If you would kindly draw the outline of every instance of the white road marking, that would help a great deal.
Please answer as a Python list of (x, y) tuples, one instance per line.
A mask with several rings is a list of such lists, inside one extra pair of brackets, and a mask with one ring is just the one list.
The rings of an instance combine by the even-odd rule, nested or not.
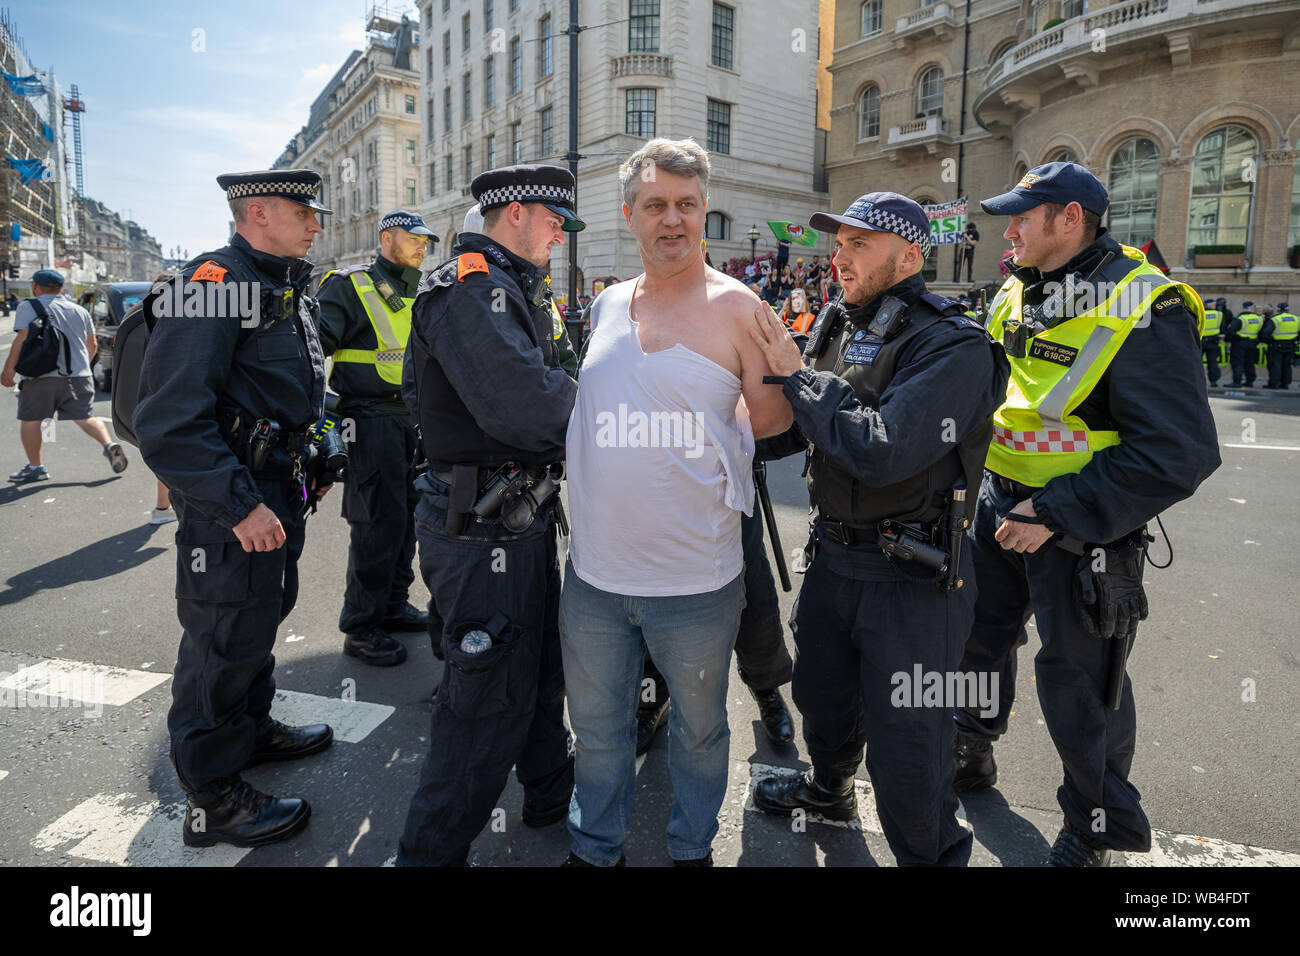
[(171, 678), (171, 674), (126, 669), (68, 660), (48, 659), (24, 668), (0, 681), (0, 689), (22, 692), (31, 707), (33, 698), (94, 705), (121, 706)]
[[(858, 821), (841, 821), (829, 820), (815, 813), (807, 813), (806, 822), (849, 829), (860, 829), (873, 834), (884, 835), (876, 812), (873, 793), (870, 786), (867, 782), (855, 779), (858, 802)], [(753, 803), (753, 790), (759, 778), (770, 776), (781, 776), (796, 777), (802, 775), (803, 771), (757, 763), (749, 763), (750, 778), (744, 784), (747, 791), (743, 809), (763, 813)], [(770, 815), (775, 820), (777, 815)]]
[(1300, 865), (1300, 854), (1290, 853), (1246, 845), (1241, 845), (1210, 838), (1152, 830), (1152, 849), (1147, 853), (1124, 854), (1124, 864), (1129, 867), (1210, 866), (1294, 867)]
[(95, 862), (120, 866), (233, 866), (249, 853), (249, 849), (220, 844), (210, 848), (190, 848), (183, 845), (181, 832), (185, 810), (185, 803), (162, 805), (155, 801), (142, 802), (126, 792), (113, 795), (101, 793), (79, 805), (40, 831), (31, 844), (35, 849), (62, 853)]
[(278, 689), (272, 703), (271, 716), (289, 725), (300, 725), (323, 722), (331, 726), (336, 741), (355, 743), (362, 741), (396, 710), (393, 706), (303, 693)]
[(9, 775), (9, 771), (0, 770), (0, 780), (5, 779)]
[(1256, 449), (1263, 450), (1282, 450), (1300, 452), (1300, 446), (1278, 445), (1269, 445), (1254, 443), (1223, 443), (1224, 447), (1231, 448)]

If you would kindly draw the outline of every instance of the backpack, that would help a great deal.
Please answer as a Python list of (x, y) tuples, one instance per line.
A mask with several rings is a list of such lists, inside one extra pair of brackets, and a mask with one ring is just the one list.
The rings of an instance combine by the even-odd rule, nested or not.
[(111, 399), (111, 415), (114, 431), (119, 440), (138, 448), (139, 442), (133, 427), (133, 416), (137, 404), (139, 387), (145, 352), (151, 331), (151, 325), (146, 319), (145, 304), (151, 300), (147, 297), (127, 314), (119, 324), (114, 345), (114, 375)]
[(71, 371), (70, 343), (55, 325), (52, 318), (39, 299), (33, 297), (30, 301), (36, 313), (36, 317), (27, 328), (27, 335), (15, 366), (15, 371), (26, 377), (40, 376), (57, 370), (60, 351), (64, 354), (65, 370)]

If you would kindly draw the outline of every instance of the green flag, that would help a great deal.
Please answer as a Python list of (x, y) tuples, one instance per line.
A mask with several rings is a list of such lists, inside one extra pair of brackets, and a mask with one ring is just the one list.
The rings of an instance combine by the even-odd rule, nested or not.
[(769, 225), (777, 239), (787, 241), (809, 247), (815, 246), (819, 235), (815, 230), (786, 221), (768, 221)]

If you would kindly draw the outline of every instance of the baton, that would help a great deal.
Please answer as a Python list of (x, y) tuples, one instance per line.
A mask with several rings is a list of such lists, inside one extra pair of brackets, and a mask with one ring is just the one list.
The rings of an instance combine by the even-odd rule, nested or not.
[(1106, 690), (1108, 707), (1112, 710), (1120, 710), (1126, 670), (1126, 662), (1130, 644), (1129, 635), (1117, 635), (1110, 640), (1110, 651), (1108, 664)]
[(766, 462), (755, 461), (753, 471), (757, 492), (757, 498), (771, 541), (774, 557), (783, 591), (790, 592), (792, 588), (787, 569), (780, 539), (766, 481)]

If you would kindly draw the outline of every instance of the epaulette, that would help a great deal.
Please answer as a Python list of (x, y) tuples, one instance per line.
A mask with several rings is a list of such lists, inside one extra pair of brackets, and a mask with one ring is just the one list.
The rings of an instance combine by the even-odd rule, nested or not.
[(188, 280), (192, 282), (211, 282), (224, 283), (229, 269), (213, 259), (208, 259), (196, 268)]
[(342, 267), (332, 270), (324, 274), (320, 280), (317, 287), (318, 293), (328, 279), (334, 276), (347, 277), (356, 272), (365, 270), (368, 267), (364, 264), (355, 264), (350, 266)]
[(464, 281), (465, 277), (474, 273), (488, 274), (489, 270), (486, 260), (482, 254), (470, 252), (459, 255), (456, 260), (457, 266), (457, 281)]
[(920, 299), (941, 314), (947, 315), (956, 313), (964, 315), (965, 310), (961, 303), (954, 299), (934, 293), (927, 292), (920, 295)]

